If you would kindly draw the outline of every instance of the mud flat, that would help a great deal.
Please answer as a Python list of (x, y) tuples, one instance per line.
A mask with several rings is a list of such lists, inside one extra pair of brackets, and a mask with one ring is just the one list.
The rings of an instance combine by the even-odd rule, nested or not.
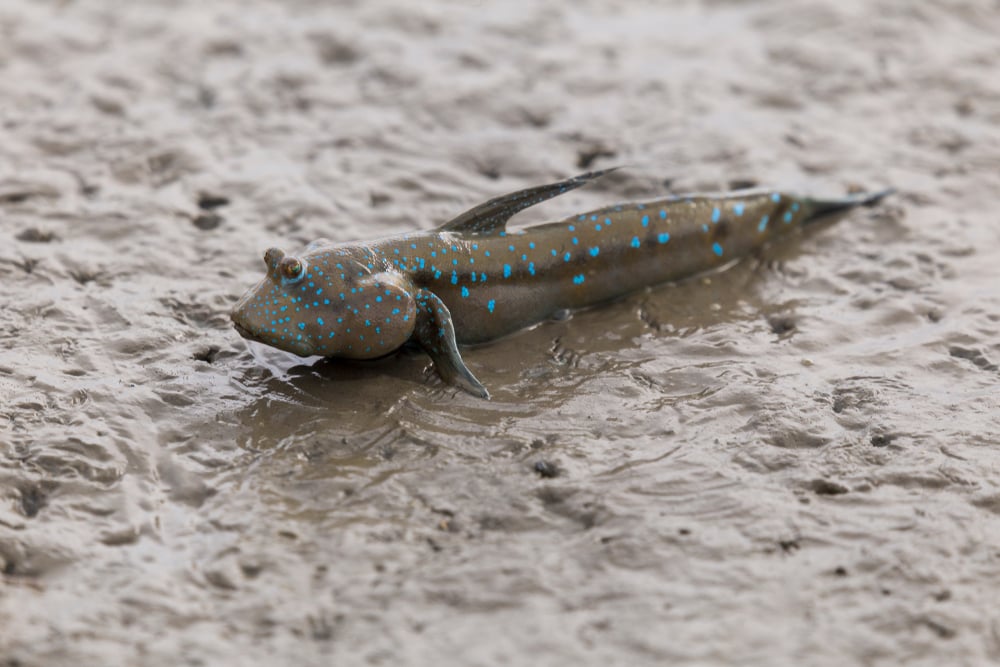
[[(504, 664), (977, 665), (1000, 662), (1000, 225), (996, 216), (1000, 180), (1000, 14), (992, 2), (836, 1), (563, 3), (479, 2), (35, 2), (7, 0), (0, 13), (0, 665)], [(228, 325), (228, 306), (260, 275), (265, 247), (298, 248), (317, 236), (346, 240), (433, 226), (488, 196), (613, 163), (632, 167), (521, 217), (523, 223), (551, 219), (601, 204), (755, 183), (822, 195), (893, 185), (900, 193), (880, 209), (861, 211), (834, 227), (774, 247), (720, 275), (654, 290), (465, 353), (465, 360), (494, 396), (486, 403), (440, 385), (421, 355), (405, 354), (372, 364), (308, 363), (242, 341)]]

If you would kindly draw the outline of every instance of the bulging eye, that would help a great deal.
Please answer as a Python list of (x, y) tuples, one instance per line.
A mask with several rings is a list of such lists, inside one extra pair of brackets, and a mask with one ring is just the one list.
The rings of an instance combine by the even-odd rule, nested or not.
[(279, 267), (282, 277), (289, 282), (295, 282), (302, 278), (305, 271), (304, 263), (296, 257), (288, 257), (283, 259)]
[(264, 255), (264, 260), (268, 271), (276, 269), (283, 258), (284, 258), (285, 254), (281, 249), (272, 247), (267, 250)]

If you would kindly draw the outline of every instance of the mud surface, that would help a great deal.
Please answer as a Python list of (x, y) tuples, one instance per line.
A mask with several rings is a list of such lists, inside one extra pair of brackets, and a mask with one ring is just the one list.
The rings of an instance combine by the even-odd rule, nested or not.
[[(0, 665), (506, 664), (979, 665), (1000, 661), (1000, 220), (1000, 8), (992, 1), (835, 0), (675, 3), (527, 2), (44, 2), (4, 0), (0, 16)], [(442, 386), (415, 353), (372, 364), (303, 364), (286, 355), (244, 343), (227, 324), (228, 305), (262, 273), (261, 253), (272, 244), (295, 250), (317, 236), (346, 240), (433, 226), (489, 196), (612, 163), (633, 167), (521, 217), (522, 222), (550, 219), (602, 204), (753, 183), (830, 196), (854, 187), (897, 187), (900, 194), (878, 210), (858, 212), (835, 227), (774, 247), (720, 275), (641, 294), (464, 354), (494, 398), (485, 403)]]

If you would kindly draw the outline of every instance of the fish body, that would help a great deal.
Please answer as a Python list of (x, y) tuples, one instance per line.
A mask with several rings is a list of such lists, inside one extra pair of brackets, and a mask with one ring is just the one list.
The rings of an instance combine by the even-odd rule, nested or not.
[(648, 286), (689, 277), (727, 264), (802, 225), (881, 200), (888, 192), (819, 201), (771, 191), (739, 191), (720, 196), (693, 195), (611, 206), (520, 230), (506, 231), (506, 221), (518, 211), (582, 185), (608, 171), (601, 171), (501, 196), (474, 208), (437, 229), (386, 237), (369, 242), (335, 243), (317, 240), (296, 258), (272, 247), (265, 255), (268, 275), (238, 301), (231, 315), (237, 330), (246, 337), (303, 356), (329, 356), (364, 360), (384, 356), (413, 341), (429, 353), (441, 378), (476, 395), (488, 398), (488, 393), (463, 363), (457, 345), (484, 343), (552, 317), (556, 313), (602, 303)]

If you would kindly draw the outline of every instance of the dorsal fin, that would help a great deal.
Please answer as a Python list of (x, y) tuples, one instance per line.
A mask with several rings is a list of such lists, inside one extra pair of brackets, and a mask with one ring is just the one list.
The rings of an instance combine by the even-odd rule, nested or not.
[(482, 234), (491, 234), (503, 230), (508, 220), (514, 215), (522, 210), (582, 186), (592, 180), (616, 170), (618, 166), (607, 169), (585, 173), (559, 182), (528, 188), (496, 197), (465, 212), (440, 227), (440, 231)]

